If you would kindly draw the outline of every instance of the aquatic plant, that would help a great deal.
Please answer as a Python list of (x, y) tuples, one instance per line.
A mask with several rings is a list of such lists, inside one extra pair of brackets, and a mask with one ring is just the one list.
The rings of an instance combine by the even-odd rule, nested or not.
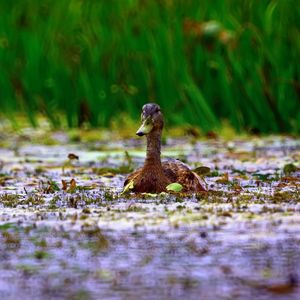
[(33, 125), (37, 124), (36, 117), (38, 113), (46, 115), (54, 126), (60, 126), (66, 122), (70, 126), (78, 126), (87, 123), (93, 126), (109, 126), (114, 119), (125, 120), (136, 117), (142, 104), (149, 100), (158, 102), (166, 113), (167, 122), (174, 125), (189, 124), (200, 127), (206, 132), (220, 126), (220, 120), (227, 119), (236, 130), (246, 129), (255, 132), (300, 132), (299, 86), (300, 70), (298, 61), (300, 55), (299, 30), (300, 10), (299, 5), (293, 5), (294, 1), (233, 1), (147, 1), (132, 0), (112, 1), (103, 5), (103, 1), (89, 1), (71, 0), (51, 1), (17, 0), (12, 3), (7, 1), (0, 1), (0, 63), (2, 71), (0, 75), (0, 103), (2, 112), (12, 120), (16, 120), (16, 112), (25, 112)]

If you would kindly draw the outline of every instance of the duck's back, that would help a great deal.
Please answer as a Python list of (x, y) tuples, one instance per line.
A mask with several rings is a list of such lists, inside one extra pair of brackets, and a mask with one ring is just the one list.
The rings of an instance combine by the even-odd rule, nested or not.
[(175, 159), (170, 158), (166, 158), (168, 159), (163, 160), (162, 165), (164, 173), (168, 179), (172, 182), (176, 182), (181, 184), (184, 187), (183, 192), (196, 192), (205, 191), (203, 180), (195, 173), (192, 171), (190, 169), (187, 165), (180, 161)]

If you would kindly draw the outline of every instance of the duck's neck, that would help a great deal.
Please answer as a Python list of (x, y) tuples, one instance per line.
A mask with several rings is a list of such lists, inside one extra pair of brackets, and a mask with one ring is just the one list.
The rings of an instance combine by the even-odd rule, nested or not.
[(145, 163), (145, 167), (153, 167), (153, 166), (162, 168), (161, 167), (161, 157), (160, 159), (161, 151), (161, 131), (154, 131), (156, 132), (152, 132), (147, 135), (147, 150)]

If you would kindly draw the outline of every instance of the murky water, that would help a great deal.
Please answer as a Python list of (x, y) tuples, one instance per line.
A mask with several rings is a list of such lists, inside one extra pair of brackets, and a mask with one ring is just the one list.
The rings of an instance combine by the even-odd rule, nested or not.
[[(1, 259), (0, 292), (2, 299), (269, 299), (300, 299), (300, 203), (299, 140), (286, 137), (251, 138), (231, 141), (196, 141), (188, 139), (168, 139), (163, 150), (164, 155), (183, 159), (194, 168), (202, 164), (211, 168), (211, 172), (205, 179), (209, 192), (196, 195), (120, 195), (126, 171), (142, 164), (144, 155), (144, 140), (118, 140), (109, 144), (106, 140), (72, 144), (65, 133), (53, 133), (51, 145), (40, 144), (38, 140), (29, 137), (37, 132), (26, 131), (17, 136), (2, 133), (2, 147), (0, 151), (0, 255)], [(70, 153), (79, 156), (79, 160), (67, 158)], [(125, 148), (130, 156), (124, 153)]]

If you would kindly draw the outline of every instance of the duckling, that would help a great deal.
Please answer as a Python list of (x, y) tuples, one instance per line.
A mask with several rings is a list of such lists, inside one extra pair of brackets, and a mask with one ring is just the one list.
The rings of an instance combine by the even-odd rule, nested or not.
[(192, 172), (188, 166), (179, 160), (169, 158), (161, 162), (161, 136), (164, 125), (163, 115), (161, 111), (160, 106), (154, 103), (150, 103), (143, 106), (141, 116), (142, 124), (136, 133), (138, 136), (142, 136), (146, 135), (147, 139), (147, 147), (146, 158), (143, 166), (132, 173), (125, 179), (124, 186), (133, 180), (133, 192), (141, 192), (155, 193), (166, 192), (166, 187), (171, 183), (175, 182), (181, 184), (183, 188), (182, 192), (196, 192), (205, 191), (201, 179), (196, 173)]

